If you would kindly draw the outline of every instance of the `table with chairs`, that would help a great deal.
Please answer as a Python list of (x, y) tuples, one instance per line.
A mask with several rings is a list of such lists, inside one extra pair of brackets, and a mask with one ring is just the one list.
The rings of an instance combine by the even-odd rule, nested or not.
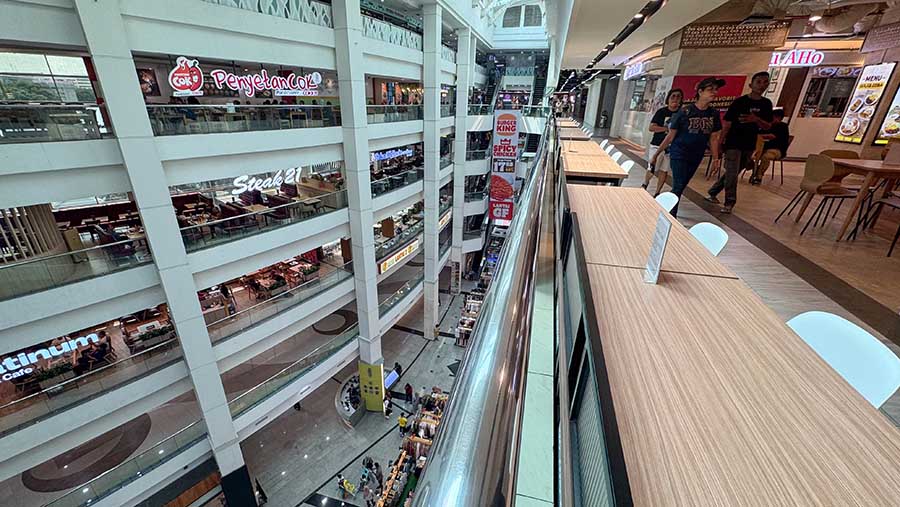
[[(633, 160), (624, 160), (622, 152), (617, 152), (612, 156), (599, 144), (592, 141), (562, 140), (561, 145), (560, 156), (563, 169), (570, 183), (584, 183), (620, 185), (627, 176), (635, 164)], [(604, 142), (608, 144), (607, 148), (613, 147), (604, 138)]]

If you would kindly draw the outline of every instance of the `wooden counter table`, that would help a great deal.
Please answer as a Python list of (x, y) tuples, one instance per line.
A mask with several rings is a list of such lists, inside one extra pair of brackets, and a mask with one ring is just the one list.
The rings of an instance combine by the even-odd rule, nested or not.
[(586, 140), (590, 140), (591, 136), (585, 133), (584, 131), (577, 127), (564, 127), (559, 129), (559, 138), (562, 139)]
[(567, 154), (596, 155), (608, 155), (599, 144), (592, 141), (562, 140), (561, 143), (563, 152)]
[(582, 182), (610, 183), (619, 187), (623, 179), (627, 178), (628, 174), (624, 169), (605, 153), (597, 154), (576, 154), (563, 152), (561, 157), (563, 169), (566, 175), (567, 180), (571, 182)]
[[(597, 186), (568, 185), (569, 208), (576, 214), (583, 237), (592, 239), (584, 244), (588, 263), (602, 264), (643, 269), (646, 264), (659, 212), (663, 210), (647, 191), (639, 188), (624, 188)], [(731, 278), (737, 278), (693, 237), (686, 228), (666, 213), (667, 218), (673, 223), (662, 265), (662, 271), (691, 273)]]
[[(833, 159), (837, 172), (842, 171), (865, 176), (860, 188), (865, 189), (877, 184), (880, 179), (890, 180), (886, 186), (876, 198), (876, 200), (880, 198), (893, 187), (893, 182), (900, 178), (900, 166), (892, 165), (885, 165), (882, 160)], [(848, 229), (863, 201), (868, 193), (861, 191), (853, 202), (841, 226), (836, 240), (840, 241)]]

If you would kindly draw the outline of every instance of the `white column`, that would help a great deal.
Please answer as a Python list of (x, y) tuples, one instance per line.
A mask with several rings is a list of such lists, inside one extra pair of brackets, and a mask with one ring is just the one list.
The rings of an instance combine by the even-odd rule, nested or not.
[(434, 329), (439, 320), (438, 264), (439, 260), (438, 222), (439, 218), (440, 164), (440, 108), (441, 74), (442, 8), (436, 4), (423, 5), (423, 43), (424, 57), (423, 61), (424, 117), (424, 156), (425, 160), (424, 191), (425, 222), (424, 231), (424, 333), (426, 338), (435, 339)]
[(352, 254), (359, 328), (360, 361), (370, 364), (383, 363), (379, 317), (372, 200), (370, 181), (365, 82), (362, 48), (364, 44), (359, 0), (335, 0), (332, 4), (335, 40), (335, 47), (341, 109), (344, 156), (349, 204)]
[[(457, 70), (457, 87), (454, 148), (453, 207), (451, 261), (460, 264), (463, 259), (462, 246), (463, 242), (465, 193), (465, 176), (467, 141), (467, 123), (468, 99), (474, 79), (475, 61), (475, 41), (469, 27), (458, 29)], [(458, 280), (450, 285), (459, 287), (462, 280)], [(456, 269), (456, 274), (461, 277), (462, 269)]]
[(167, 181), (155, 144), (152, 131), (138, 83), (123, 21), (116, 2), (98, 2), (90, 0), (75, 0), (76, 6), (108, 109), (148, 240), (168, 304), (170, 315), (179, 336), (183, 353), (206, 426), (213, 452), (224, 481), (244, 483), (247, 491), (241, 494), (243, 486), (232, 490), (239, 496), (229, 496), (229, 504), (253, 497), (249, 481), (210, 340), (208, 334), (169, 193)]

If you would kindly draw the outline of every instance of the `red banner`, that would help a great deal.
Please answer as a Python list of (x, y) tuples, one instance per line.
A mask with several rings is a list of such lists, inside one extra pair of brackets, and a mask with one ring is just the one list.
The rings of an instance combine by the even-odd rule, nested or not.
[[(729, 76), (714, 76), (725, 81), (725, 85), (718, 90), (717, 97), (712, 101), (712, 106), (724, 114), (733, 101), (746, 93), (745, 84), (747, 79), (747, 75), (733, 75)], [(706, 75), (680, 75), (674, 77), (671, 89), (679, 89), (683, 91), (685, 104), (693, 103), (695, 99), (696, 85), (701, 81), (710, 76)]]

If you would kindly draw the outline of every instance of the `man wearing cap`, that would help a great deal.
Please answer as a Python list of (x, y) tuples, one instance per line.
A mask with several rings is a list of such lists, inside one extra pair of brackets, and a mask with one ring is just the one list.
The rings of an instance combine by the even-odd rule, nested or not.
[[(661, 154), (669, 147), (669, 164), (673, 179), (671, 192), (680, 197), (694, 175), (704, 156), (708, 145), (712, 153), (714, 166), (718, 169), (720, 163), (719, 156), (719, 134), (722, 127), (718, 111), (711, 107), (711, 102), (715, 98), (719, 88), (724, 85), (724, 80), (711, 77), (702, 80), (697, 84), (695, 102), (684, 107), (673, 115), (669, 123), (669, 131), (650, 161), (653, 166)], [(677, 216), (678, 204), (671, 211), (672, 216)]]
[(724, 142), (724, 172), (717, 181), (708, 191), (707, 202), (720, 203), (716, 196), (725, 189), (725, 201), (721, 213), (731, 213), (737, 199), (738, 175), (743, 168), (748, 167), (752, 155), (756, 149), (757, 137), (760, 131), (769, 130), (773, 117), (773, 103), (762, 95), (768, 87), (770, 79), (768, 72), (759, 72), (753, 75), (750, 85), (751, 92), (735, 100), (728, 109), (724, 117), (722, 135)]

